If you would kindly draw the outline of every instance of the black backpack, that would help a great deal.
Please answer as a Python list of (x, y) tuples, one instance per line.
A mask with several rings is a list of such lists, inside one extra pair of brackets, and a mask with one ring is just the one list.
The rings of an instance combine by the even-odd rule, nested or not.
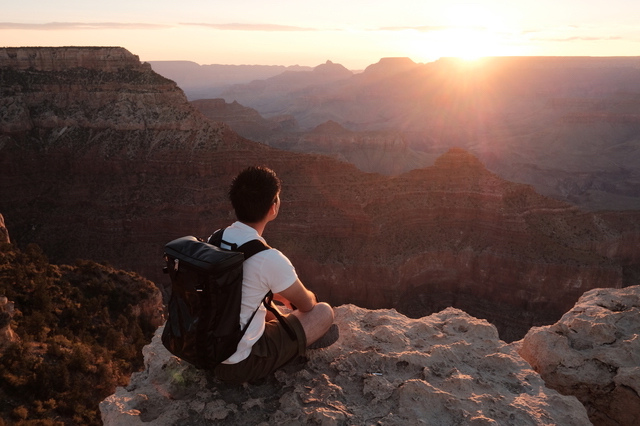
[[(177, 239), (165, 244), (165, 259), (167, 266), (163, 269), (171, 278), (171, 294), (168, 305), (168, 316), (162, 336), (163, 345), (174, 355), (201, 369), (212, 369), (236, 352), (237, 346), (258, 310), (255, 310), (243, 330), (240, 326), (240, 314), (242, 295), (243, 262), (253, 255), (270, 247), (259, 240), (252, 240), (238, 247), (234, 244), (229, 244), (231, 251), (219, 248), (222, 241), (222, 230), (218, 230), (209, 238), (210, 244), (190, 235)], [(269, 292), (263, 301), (269, 309), (273, 293)]]

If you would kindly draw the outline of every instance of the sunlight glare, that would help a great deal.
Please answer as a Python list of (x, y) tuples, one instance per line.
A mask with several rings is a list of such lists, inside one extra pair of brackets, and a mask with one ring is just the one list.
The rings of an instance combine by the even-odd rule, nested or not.
[(490, 10), (477, 4), (452, 4), (447, 7), (445, 14), (449, 26), (472, 28), (482, 28), (494, 30), (498, 30), (502, 27), (503, 23), (501, 18)]
[(445, 28), (416, 36), (411, 46), (417, 57), (424, 58), (456, 57), (468, 60), (472, 60), (488, 56), (501, 56), (513, 54), (515, 47), (508, 42), (509, 33), (500, 16), (496, 14), (491, 10), (478, 4), (451, 4), (444, 10)]

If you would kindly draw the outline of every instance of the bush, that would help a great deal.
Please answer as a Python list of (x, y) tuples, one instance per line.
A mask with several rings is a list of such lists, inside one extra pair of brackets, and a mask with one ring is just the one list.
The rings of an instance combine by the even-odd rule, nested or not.
[(14, 303), (16, 312), (12, 319), (12, 325), (22, 340), (7, 347), (0, 355), (0, 394), (10, 395), (12, 405), (0, 404), (0, 426), (10, 417), (18, 425), (101, 425), (98, 403), (116, 390), (116, 385), (126, 384), (131, 373), (142, 366), (141, 347), (149, 342), (154, 328), (150, 319), (136, 316), (132, 307), (154, 296), (157, 291), (152, 283), (134, 274), (115, 270), (109, 266), (87, 261), (78, 261), (75, 266), (52, 266), (37, 245), (30, 245), (23, 252), (6, 243), (0, 246), (0, 295), (5, 295)]

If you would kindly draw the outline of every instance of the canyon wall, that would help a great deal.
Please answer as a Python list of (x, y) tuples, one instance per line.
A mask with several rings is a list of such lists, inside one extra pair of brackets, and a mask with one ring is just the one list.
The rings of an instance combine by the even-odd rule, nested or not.
[(406, 58), (384, 58), (358, 74), (328, 84), (303, 87), (275, 78), (236, 87), (220, 95), (229, 102), (236, 100), (266, 116), (287, 114), (293, 116), (306, 132), (330, 119), (353, 131), (383, 131), (402, 132), (412, 149), (434, 155), (442, 154), (452, 147), (463, 147), (481, 159), (489, 169), (506, 179), (533, 185), (540, 192), (593, 210), (614, 209), (640, 209), (640, 150), (637, 143), (640, 133), (640, 57), (493, 57), (470, 62), (447, 57), (431, 63), (417, 64)]
[(233, 131), (246, 138), (259, 142), (263, 142), (272, 135), (297, 130), (298, 125), (295, 119), (291, 116), (278, 116), (267, 119), (263, 117), (254, 109), (245, 107), (236, 102), (231, 103), (227, 103), (221, 98), (214, 99), (203, 99), (192, 101), (191, 104), (207, 118), (212, 121), (217, 122), (223, 122), (231, 127)]
[[(193, 107), (175, 83), (156, 74), (124, 49), (45, 48), (34, 55), (20, 49), (0, 48), (0, 208), (16, 244), (38, 243), (53, 261), (69, 263), (80, 257), (109, 262), (118, 268), (136, 271), (163, 287), (169, 280), (161, 273), (163, 245), (182, 235), (205, 236), (235, 220), (225, 194), (232, 177), (247, 165), (264, 164), (274, 169), (283, 181), (281, 216), (266, 228), (265, 239), (290, 257), (302, 280), (324, 300), (336, 304), (352, 303), (369, 308), (394, 308), (415, 318), (453, 306), (495, 323), (504, 341), (521, 338), (532, 325), (552, 324), (587, 290), (598, 287), (619, 287), (636, 283), (639, 261), (636, 249), (640, 233), (640, 213), (591, 213), (536, 193), (531, 186), (509, 182), (488, 171), (477, 158), (462, 149), (450, 149), (429, 167), (396, 176), (364, 173), (352, 165), (329, 157), (281, 151), (240, 137), (224, 124), (211, 122)], [(80, 60), (98, 64), (119, 55), (123, 61), (100, 68), (85, 67)], [(69, 68), (45, 65), (61, 55)]]
[(412, 150), (403, 132), (385, 131), (366, 131), (358, 132), (349, 130), (334, 121), (330, 120), (307, 132), (300, 131), (297, 121), (290, 115), (275, 116), (268, 119), (264, 118), (255, 109), (242, 106), (238, 102), (226, 103), (224, 99), (203, 99), (190, 102), (206, 117), (215, 122), (223, 122), (231, 127), (233, 131), (246, 138), (263, 143), (275, 148), (295, 152), (323, 154), (354, 164), (359, 170), (366, 172), (396, 175), (431, 165), (437, 156), (420, 151)]

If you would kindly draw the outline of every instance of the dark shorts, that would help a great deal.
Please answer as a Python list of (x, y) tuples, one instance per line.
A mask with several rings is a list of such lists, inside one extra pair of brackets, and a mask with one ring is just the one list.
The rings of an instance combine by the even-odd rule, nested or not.
[(279, 368), (305, 353), (306, 343), (306, 338), (304, 330), (298, 318), (291, 314), (283, 316), (297, 336), (297, 340), (291, 339), (284, 328), (276, 318), (266, 323), (264, 333), (252, 348), (251, 352), (248, 358), (236, 364), (220, 364), (214, 369), (214, 373), (217, 378), (228, 383), (240, 383), (249, 382), (267, 377)]

